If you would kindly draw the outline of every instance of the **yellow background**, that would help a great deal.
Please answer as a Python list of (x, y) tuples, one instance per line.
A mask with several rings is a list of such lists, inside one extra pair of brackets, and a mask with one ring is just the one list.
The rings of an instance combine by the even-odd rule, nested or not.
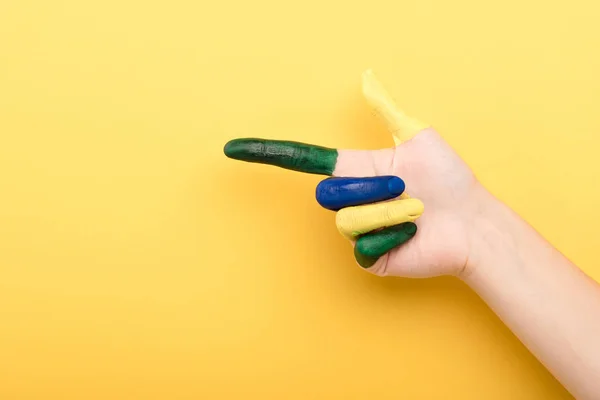
[(597, 183), (599, 173), (600, 31), (597, 27), (598, 3), (591, 0), (561, 2), (509, 0), (501, 2), (466, 0), (277, 1), (5, 0), (0, 3), (0, 399), (443, 399), (563, 399), (569, 396), (467, 287), (451, 278), (412, 281), (375, 278), (356, 267), (349, 244), (335, 231), (334, 214), (318, 207), (313, 196), (319, 177), (225, 159), (221, 147), (232, 137), (253, 136), (296, 140), (340, 147), (377, 148), (391, 145), (391, 138), (370, 113), (360, 93), (360, 73), (371, 66), (408, 113), (433, 124), (461, 154), (490, 189), (506, 201), (587, 272), (598, 279), (600, 196)]

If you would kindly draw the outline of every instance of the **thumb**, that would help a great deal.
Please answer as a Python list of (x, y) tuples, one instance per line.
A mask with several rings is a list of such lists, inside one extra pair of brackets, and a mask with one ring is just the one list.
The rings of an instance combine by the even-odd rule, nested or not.
[(423, 130), (430, 126), (414, 118), (407, 116), (396, 104), (394, 100), (375, 75), (372, 70), (366, 70), (362, 76), (362, 88), (363, 94), (368, 103), (371, 107), (384, 122), (394, 139), (395, 144), (398, 145), (410, 139)]

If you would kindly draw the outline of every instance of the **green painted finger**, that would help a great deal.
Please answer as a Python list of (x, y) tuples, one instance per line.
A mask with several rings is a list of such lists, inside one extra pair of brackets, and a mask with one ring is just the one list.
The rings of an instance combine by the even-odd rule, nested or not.
[(338, 155), (338, 150), (334, 149), (292, 141), (286, 141), (270, 140), (251, 138), (230, 140), (224, 147), (224, 152), (227, 157), (248, 162), (268, 164), (283, 168), (307, 173), (325, 175), (331, 176), (335, 168)]
[(355, 260), (364, 268), (369, 268), (383, 255), (394, 248), (404, 243), (410, 239), (416, 234), (417, 228), (416, 224), (410, 222), (405, 223), (386, 228), (378, 232), (367, 234), (359, 238), (356, 243), (354, 249)]

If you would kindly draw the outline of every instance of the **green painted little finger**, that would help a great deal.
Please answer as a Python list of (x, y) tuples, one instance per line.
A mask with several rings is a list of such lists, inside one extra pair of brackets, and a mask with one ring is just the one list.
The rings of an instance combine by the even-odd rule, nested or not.
[(225, 155), (230, 158), (248, 162), (268, 164), (291, 170), (314, 174), (326, 175), (331, 176), (335, 168), (339, 152), (335, 149), (314, 145), (291, 141), (270, 140), (253, 138), (242, 138), (231, 140), (225, 145), (224, 150)]
[(363, 235), (357, 241), (354, 248), (354, 253), (356, 261), (364, 268), (371, 268), (381, 256), (398, 246), (406, 242), (416, 234), (417, 230), (417, 225), (411, 222), (405, 223), (386, 228), (380, 231)]

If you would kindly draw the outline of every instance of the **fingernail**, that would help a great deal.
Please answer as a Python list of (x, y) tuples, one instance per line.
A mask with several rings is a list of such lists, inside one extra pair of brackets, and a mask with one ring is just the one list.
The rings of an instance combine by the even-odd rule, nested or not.
[(377, 262), (378, 258), (369, 257), (364, 255), (360, 253), (355, 247), (354, 252), (355, 259), (360, 266), (365, 269), (367, 269), (374, 265)]
[(413, 223), (407, 223), (403, 224), (403, 229), (405, 233), (409, 235), (413, 235), (416, 233), (417, 229), (417, 225)]
[(243, 142), (239, 139), (233, 139), (226, 143), (224, 147), (224, 153), (227, 157), (232, 158), (238, 158), (240, 153), (244, 150)]
[(403, 180), (398, 177), (394, 176), (393, 176), (388, 179), (388, 189), (390, 193), (391, 194), (397, 196), (403, 193), (405, 189), (405, 184)]

